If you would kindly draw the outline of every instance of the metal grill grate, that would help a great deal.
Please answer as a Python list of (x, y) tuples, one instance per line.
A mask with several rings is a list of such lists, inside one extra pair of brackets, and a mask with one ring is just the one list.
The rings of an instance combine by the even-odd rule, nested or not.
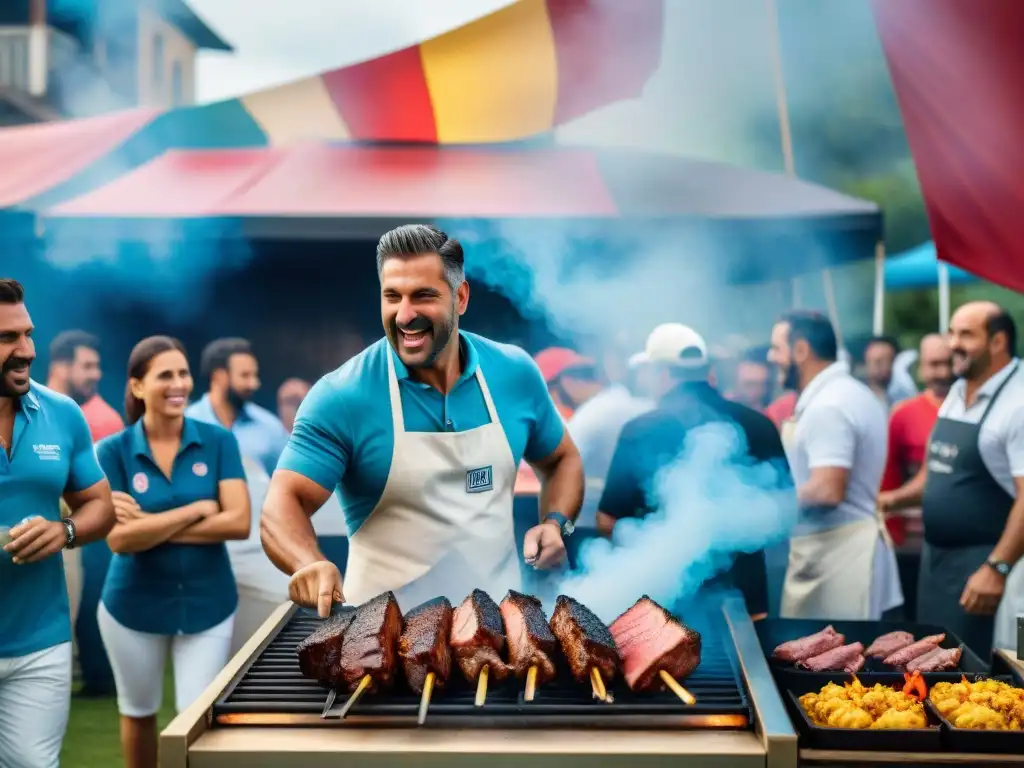
[[(491, 684), (484, 707), (474, 707), (474, 690), (455, 669), (445, 689), (434, 691), (428, 721), (487, 726), (515, 724), (620, 725), (720, 728), (748, 728), (751, 715), (731, 646), (723, 642), (728, 636), (723, 623), (715, 632), (702, 631), (702, 664), (683, 683), (698, 702), (687, 707), (672, 692), (632, 693), (619, 678), (608, 688), (614, 699), (613, 704), (593, 700), (590, 685), (580, 685), (566, 675), (538, 688), (533, 702), (524, 702), (522, 681), (513, 679)], [(327, 687), (301, 676), (295, 647), (318, 626), (318, 618), (296, 613), (243, 674), (224, 693), (212, 708), (215, 721), (222, 725), (329, 725), (320, 719), (328, 691)], [(345, 723), (368, 725), (407, 725), (415, 722), (420, 699), (398, 681), (393, 691), (364, 696), (354, 705)], [(559, 663), (560, 676), (568, 665)]]

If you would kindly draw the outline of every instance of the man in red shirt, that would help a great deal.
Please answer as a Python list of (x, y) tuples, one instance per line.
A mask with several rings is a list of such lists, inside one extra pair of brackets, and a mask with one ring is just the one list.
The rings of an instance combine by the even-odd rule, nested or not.
[(49, 370), (47, 385), (50, 389), (70, 397), (80, 406), (86, 418), (94, 442), (122, 430), (125, 425), (119, 413), (100, 397), (97, 390), (101, 377), (99, 342), (95, 336), (80, 330), (69, 330), (58, 334), (51, 343), (49, 350)]
[[(891, 510), (894, 501), (901, 498), (907, 485), (914, 479), (922, 467), (930, 435), (938, 416), (939, 409), (949, 391), (953, 381), (949, 343), (941, 334), (931, 334), (923, 338), (920, 345), (918, 375), (926, 390), (915, 397), (898, 403), (891, 412), (889, 429), (887, 461), (878, 501), (880, 509), (884, 512)], [(902, 544), (906, 535), (906, 517), (891, 515), (887, 517), (887, 525), (895, 544)]]

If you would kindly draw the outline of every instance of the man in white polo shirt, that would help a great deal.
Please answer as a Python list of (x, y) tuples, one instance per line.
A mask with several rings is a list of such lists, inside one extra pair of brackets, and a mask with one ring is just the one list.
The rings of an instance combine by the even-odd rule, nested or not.
[(789, 312), (773, 327), (769, 360), (779, 367), (782, 387), (800, 392), (792, 419), (783, 424), (783, 441), (797, 488), (800, 516), (791, 541), (781, 611), (784, 618), (843, 619), (879, 619), (885, 611), (902, 606), (903, 600), (893, 548), (874, 503), (883, 474), (887, 447), (887, 416), (884, 408), (868, 387), (854, 379), (846, 363), (838, 361), (837, 339), (828, 317), (814, 312)]
[(1005, 595), (1007, 576), (1024, 552), (1024, 373), (1015, 355), (1017, 331), (1012, 317), (992, 302), (971, 302), (956, 310), (949, 325), (954, 375), (958, 377), (942, 406), (928, 446), (923, 496), (908, 502), (921, 501), (925, 537), (919, 581), (918, 621), (943, 626), (985, 659), (992, 651), (995, 615)]

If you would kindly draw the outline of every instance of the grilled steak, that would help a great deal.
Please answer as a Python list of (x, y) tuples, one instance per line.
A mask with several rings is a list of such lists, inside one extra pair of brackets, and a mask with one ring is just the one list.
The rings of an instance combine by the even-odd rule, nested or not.
[(435, 687), (442, 688), (450, 673), (451, 667), (451, 658), (448, 641), (451, 630), (453, 609), (448, 599), (440, 596), (410, 610), (404, 618), (404, 629), (399, 639), (398, 650), (409, 686), (418, 694), (422, 693), (428, 673), (433, 672), (435, 676)]
[(487, 593), (476, 588), (454, 612), (451, 634), (451, 649), (464, 675), (471, 683), (476, 682), (484, 666), (489, 667), (488, 676), (497, 681), (505, 680), (511, 670), (501, 657), (506, 641), (501, 613), (498, 606)]
[(298, 644), (296, 648), (301, 673), (305, 677), (332, 684), (341, 677), (340, 661), (343, 636), (354, 616), (356, 609), (349, 607), (335, 608), (335, 613), (323, 622), (319, 628)]
[(676, 679), (687, 677), (700, 664), (701, 640), (699, 633), (683, 625), (662, 607), (645, 595), (612, 623), (610, 630), (623, 662), (623, 670), (626, 682), (633, 691), (665, 688), (659, 673), (662, 669)]
[(531, 666), (538, 667), (537, 684), (549, 681), (555, 677), (556, 669), (552, 659), (557, 649), (557, 641), (552, 633), (540, 601), (534, 597), (510, 590), (500, 604), (500, 610), (505, 626), (509, 652), (509, 662), (517, 677), (525, 677)]
[(912, 672), (931, 673), (957, 669), (962, 655), (962, 649), (958, 647), (953, 649), (937, 648), (913, 659), (906, 664), (906, 672)]
[(343, 637), (340, 662), (341, 679), (336, 681), (338, 686), (351, 692), (355, 690), (364, 676), (369, 675), (372, 680), (370, 691), (389, 688), (394, 680), (397, 662), (397, 644), (402, 631), (402, 615), (393, 592), (386, 592), (359, 606)]
[(837, 632), (830, 624), (819, 632), (812, 635), (785, 642), (776, 647), (772, 653), (772, 658), (780, 661), (795, 662), (808, 659), (845, 644), (845, 637)]
[(862, 643), (858, 642), (831, 649), (819, 655), (797, 662), (797, 666), (814, 672), (843, 670), (850, 672), (854, 671), (854, 666), (858, 670), (863, 666), (864, 660), (862, 655), (864, 648)]
[(911, 633), (903, 631), (895, 631), (878, 636), (869, 646), (865, 652), (865, 656), (884, 659), (898, 651), (914, 643), (914, 637)]
[(916, 658), (936, 649), (945, 638), (945, 633), (926, 637), (895, 652), (884, 659), (884, 664), (899, 668), (903, 668), (911, 661)]
[(550, 624), (553, 633), (558, 640), (575, 679), (582, 683), (588, 682), (591, 668), (597, 668), (606, 683), (613, 680), (622, 662), (610, 631), (604, 623), (586, 607), (571, 597), (560, 595), (557, 600)]

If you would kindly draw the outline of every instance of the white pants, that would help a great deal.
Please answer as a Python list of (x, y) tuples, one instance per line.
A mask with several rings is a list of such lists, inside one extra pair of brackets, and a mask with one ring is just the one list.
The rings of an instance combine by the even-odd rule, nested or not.
[(72, 650), (71, 643), (64, 643), (19, 658), (0, 658), (0, 768), (56, 768), (59, 764), (60, 753), (70, 710)]
[(160, 635), (132, 630), (117, 622), (101, 602), (98, 611), (99, 629), (110, 661), (116, 687), (120, 715), (135, 718), (154, 716), (159, 710), (162, 702), (164, 673), (168, 652), (172, 654), (176, 708), (180, 713), (195, 701), (227, 664), (234, 622), (234, 615), (204, 632), (190, 635)]

